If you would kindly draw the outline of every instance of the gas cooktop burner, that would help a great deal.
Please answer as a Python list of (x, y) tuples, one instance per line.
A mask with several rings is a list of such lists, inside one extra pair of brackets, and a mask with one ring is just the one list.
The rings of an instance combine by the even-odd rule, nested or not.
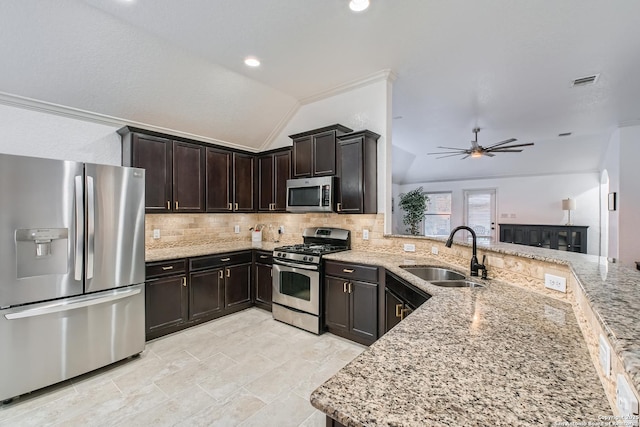
[(276, 248), (275, 251), (282, 252), (296, 253), (313, 254), (317, 255), (340, 251), (348, 250), (349, 248), (343, 245), (319, 244), (299, 244), (295, 245), (291, 245)]

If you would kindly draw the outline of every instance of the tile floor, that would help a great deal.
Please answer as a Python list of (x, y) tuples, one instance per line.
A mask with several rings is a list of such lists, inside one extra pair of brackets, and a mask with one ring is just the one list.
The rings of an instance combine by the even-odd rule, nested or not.
[(309, 395), (313, 390), (363, 351), (364, 347), (327, 333), (317, 336), (273, 320), (270, 313), (256, 308), (251, 308), (148, 343), (144, 352), (139, 356), (19, 398), (12, 403), (0, 406), (0, 426), (40, 426), (49, 425), (84, 426), (325, 426), (325, 416), (309, 404)]

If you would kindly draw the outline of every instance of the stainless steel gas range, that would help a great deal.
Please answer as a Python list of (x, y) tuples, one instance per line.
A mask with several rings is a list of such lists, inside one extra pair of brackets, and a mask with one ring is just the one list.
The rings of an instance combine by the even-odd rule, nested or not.
[(274, 319), (281, 321), (317, 334), (322, 333), (323, 301), (322, 284), (323, 280), (322, 265), (322, 256), (326, 254), (350, 249), (350, 231), (344, 229), (321, 227), (306, 228), (303, 233), (303, 244), (279, 247), (273, 251), (273, 305), (272, 310)]

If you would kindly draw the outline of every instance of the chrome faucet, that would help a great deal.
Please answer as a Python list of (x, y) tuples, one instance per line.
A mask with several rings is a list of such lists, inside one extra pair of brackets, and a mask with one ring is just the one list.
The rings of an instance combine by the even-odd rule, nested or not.
[(473, 229), (467, 226), (459, 226), (452, 230), (445, 244), (446, 247), (450, 248), (453, 242), (453, 238), (456, 232), (463, 229), (469, 231), (472, 236), (472, 256), (470, 264), (470, 276), (478, 276), (479, 270), (482, 270), (482, 279), (487, 279), (487, 271), (486, 267), (484, 263), (486, 259), (486, 255), (483, 256), (482, 264), (479, 263), (477, 257), (477, 240), (475, 232)]

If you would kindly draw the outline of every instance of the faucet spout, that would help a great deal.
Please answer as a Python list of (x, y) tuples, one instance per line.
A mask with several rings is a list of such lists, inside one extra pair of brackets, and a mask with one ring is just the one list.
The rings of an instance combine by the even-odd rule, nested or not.
[(467, 226), (459, 226), (452, 230), (445, 244), (446, 247), (450, 248), (453, 242), (453, 238), (456, 233), (461, 230), (465, 230), (470, 232), (472, 237), (472, 256), (470, 264), (470, 276), (478, 276), (479, 270), (483, 269), (483, 278), (486, 278), (486, 269), (485, 265), (478, 262), (477, 255), (477, 237), (474, 230)]

